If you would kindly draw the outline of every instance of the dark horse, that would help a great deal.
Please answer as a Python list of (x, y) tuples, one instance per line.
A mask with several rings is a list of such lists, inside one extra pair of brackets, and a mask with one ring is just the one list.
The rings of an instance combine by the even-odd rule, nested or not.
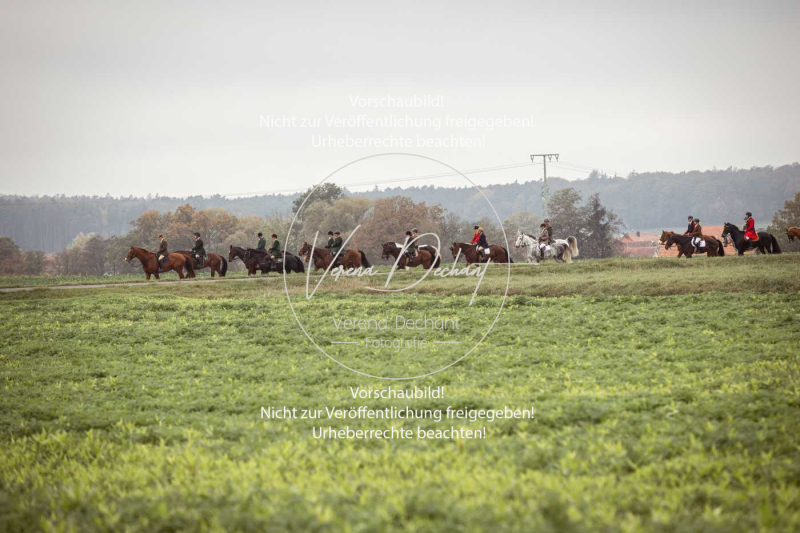
[(249, 256), (246, 249), (241, 247), (230, 246), (228, 260), (232, 262), (238, 258), (244, 263), (248, 271), (248, 275), (254, 275), (258, 269), (263, 274), (270, 272), (275, 265), (271, 258), (267, 258), (269, 261), (260, 261), (258, 257), (253, 256)]
[[(362, 267), (370, 268), (371, 266), (364, 252), (360, 250), (347, 249), (341, 251), (336, 261), (333, 266), (343, 265), (345, 269), (356, 269)], [(315, 272), (320, 269), (327, 270), (334, 260), (334, 255), (329, 250), (313, 247), (313, 263)], [(304, 257), (306, 262), (310, 262), (312, 253), (312, 245), (305, 241), (299, 250), (299, 254)]]
[[(211, 277), (215, 277), (215, 273), (221, 277), (225, 277), (228, 267), (228, 263), (226, 259), (218, 254), (209, 253), (203, 264), (199, 266), (195, 263), (192, 264), (195, 271), (201, 269), (210, 268), (211, 273)], [(191, 251), (178, 251), (174, 253), (180, 253), (185, 255), (192, 261), (194, 261), (194, 256)], [(195, 277), (194, 272), (193, 271), (189, 277)]]
[[(418, 253), (416, 257), (409, 257), (405, 252), (396, 265), (400, 268), (422, 266), (427, 270), (433, 267), (438, 267), (439, 261), (439, 257), (436, 255), (434, 247), (425, 245), (418, 248)], [(396, 243), (391, 242), (382, 244), (382, 258), (387, 260), (390, 256), (397, 259), (402, 250), (402, 246), (400, 246)]]
[(305, 268), (303, 262), (299, 257), (284, 250), (279, 256), (277, 260), (273, 259), (269, 254), (256, 249), (249, 248), (245, 255), (246, 261), (253, 257), (257, 258), (259, 261), (272, 263), (272, 269), (280, 273), (301, 273), (305, 272)]
[(453, 242), (450, 249), (455, 259), (460, 251), (465, 258), (467, 264), (491, 262), (498, 263), (513, 263), (506, 249), (497, 245), (489, 245), (488, 252), (480, 256), (475, 245), (464, 243)]
[(692, 236), (688, 235), (682, 235), (673, 233), (667, 237), (665, 249), (670, 249), (673, 244), (677, 244), (679, 249), (679, 258), (681, 253), (687, 258), (691, 258), (694, 253), (700, 254), (707, 253), (709, 257), (724, 256), (725, 254), (722, 242), (715, 238), (709, 236), (704, 238), (705, 242), (705, 247), (695, 247), (692, 243)]
[(780, 254), (781, 250), (777, 241), (774, 236), (766, 232), (757, 232), (758, 240), (754, 242), (744, 238), (744, 234), (737, 226), (725, 221), (723, 232), (723, 237), (730, 236), (739, 256), (743, 255), (746, 250), (755, 249), (757, 253), (762, 253)]
[[(155, 253), (149, 251), (143, 248), (132, 247), (124, 259), (129, 263), (135, 256), (140, 262), (148, 281), (152, 275), (159, 280), (159, 264)], [(194, 277), (194, 269), (191, 260), (187, 260), (186, 256), (180, 253), (170, 253), (166, 262), (161, 265), (161, 272), (173, 270), (177, 273), (180, 279), (184, 279), (184, 275), (183, 271), (185, 267), (190, 277)]]

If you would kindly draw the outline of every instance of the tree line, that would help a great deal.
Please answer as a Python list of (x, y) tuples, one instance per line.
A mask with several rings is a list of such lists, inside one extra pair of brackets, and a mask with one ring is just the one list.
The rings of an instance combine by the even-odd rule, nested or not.
[[(538, 235), (541, 221), (538, 215), (524, 210), (507, 217), (500, 225), (495, 218), (483, 217), (476, 220), (466, 220), (438, 205), (415, 201), (405, 196), (373, 199), (347, 196), (342, 188), (333, 184), (317, 191), (297, 217), (290, 242), (285, 240), (295, 214), (277, 214), (270, 217), (238, 216), (221, 209), (199, 209), (187, 203), (172, 211), (146, 211), (131, 222), (127, 234), (107, 237), (97, 234), (79, 234), (65, 250), (48, 259), (43, 252), (24, 252), (9, 237), (2, 240), (0, 263), (4, 274), (107, 275), (137, 272), (123, 260), (131, 246), (155, 250), (158, 246), (157, 235), (164, 234), (171, 251), (192, 248), (194, 230), (201, 233), (207, 251), (227, 255), (230, 246), (256, 247), (258, 231), (268, 235), (276, 233), (289, 251), (296, 251), (303, 242), (316, 242), (317, 248), (326, 245), (328, 231), (341, 231), (345, 238), (357, 229), (347, 246), (363, 250), (375, 264), (391, 262), (381, 258), (383, 242), (404, 242), (405, 232), (417, 228), (422, 233), (434, 233), (439, 236), (445, 260), (452, 259), (449, 248), (453, 242), (470, 242), (476, 224), (483, 228), (490, 243), (505, 246), (502, 229), (507, 233), (509, 252), (516, 261), (524, 260), (524, 250), (514, 248), (514, 240), (518, 229)], [(557, 192), (550, 203), (556, 237), (577, 236), (581, 247), (581, 257), (609, 257), (621, 253), (617, 241), (622, 224), (616, 215), (602, 204), (598, 195), (593, 195), (583, 206), (580, 194), (570, 189)], [(300, 196), (294, 207), (295, 212), (309, 194), (310, 190)], [(425, 237), (424, 242), (436, 245), (435, 237)], [(237, 263), (232, 263), (231, 270), (242, 267)]]
[[(568, 181), (557, 177), (548, 178), (551, 193), (572, 188), (584, 198), (599, 194), (606, 206), (624, 220), (629, 229), (678, 228), (689, 214), (699, 215), (707, 223), (741, 220), (744, 211), (752, 211), (758, 220), (765, 220), (800, 189), (800, 163), (790, 165), (672, 173), (664, 172), (632, 173), (626, 177), (612, 177), (594, 170), (584, 179)], [(222, 196), (178, 198), (154, 196), (144, 198), (132, 197), (0, 196), (0, 226), (3, 236), (9, 237), (24, 249), (51, 252), (63, 250), (81, 233), (95, 233), (104, 237), (126, 234), (130, 229), (130, 222), (148, 211), (169, 212), (188, 204), (199, 210), (221, 209), (238, 217), (258, 216), (264, 218), (292, 212), (293, 204), (301, 195), (263, 195), (244, 198), (227, 198)], [(449, 212), (471, 223), (493, 215), (480, 194), (471, 187), (461, 188), (427, 186), (344, 194), (373, 200), (404, 196), (417, 203), (440, 205)], [(541, 197), (541, 180), (484, 187), (501, 219), (522, 212), (541, 213), (543, 209)]]

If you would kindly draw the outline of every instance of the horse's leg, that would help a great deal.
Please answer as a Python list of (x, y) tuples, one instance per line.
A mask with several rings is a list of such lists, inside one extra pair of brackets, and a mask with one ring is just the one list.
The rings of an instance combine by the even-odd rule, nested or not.
[(146, 280), (149, 281), (151, 277), (151, 273), (149, 271), (145, 270), (144, 271), (146, 276)]

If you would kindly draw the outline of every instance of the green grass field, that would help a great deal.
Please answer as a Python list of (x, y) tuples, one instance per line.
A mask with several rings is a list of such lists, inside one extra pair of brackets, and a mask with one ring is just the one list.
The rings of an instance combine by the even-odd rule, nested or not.
[[(402, 531), (798, 531), (800, 517), (800, 254), (776, 256), (678, 259), (620, 259), (514, 268), (504, 312), (480, 349), (444, 372), (413, 381), (387, 382), (352, 374), (318, 352), (300, 331), (286, 303), (282, 278), (275, 275), (249, 282), (148, 284), (91, 289), (52, 289), (0, 294), (0, 531), (172, 531), (179, 530)], [(313, 304), (297, 304), (307, 318), (342, 312), (388, 314), (429, 308), (434, 314), (465, 310), (475, 283), (464, 278), (426, 281), (420, 295), (402, 294), (390, 300), (360, 291), (359, 280), (323, 284)], [(262, 420), (261, 407), (360, 407), (385, 407), (494, 409), (535, 407), (535, 419), (462, 422), (423, 420)], [(322, 440), (312, 437), (312, 427), (379, 429), (387, 426), (444, 430), (452, 426), (486, 430), (486, 439)], [(342, 359), (366, 371), (391, 375), (426, 372), (454, 358), (456, 347), (394, 357), (377, 349), (356, 355), (341, 348)], [(445, 385), (444, 400), (353, 400), (349, 388), (409, 388)], [(475, 307), (475, 324), (484, 325), (505, 289), (505, 270), (497, 265), (489, 270)], [(75, 284), (75, 280), (5, 280), (3, 286)], [(305, 277), (290, 276), (290, 292), (299, 299), (305, 289)], [(329, 339), (332, 328), (320, 319), (314, 338)], [(132, 281), (128, 276), (91, 282)]]

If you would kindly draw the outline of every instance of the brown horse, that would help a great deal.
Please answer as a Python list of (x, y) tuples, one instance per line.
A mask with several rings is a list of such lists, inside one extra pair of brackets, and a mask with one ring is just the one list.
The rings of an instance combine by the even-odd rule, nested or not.
[[(405, 252), (396, 265), (400, 268), (421, 266), (428, 271), (435, 263), (432, 253), (419, 247), (417, 257), (409, 257)], [(390, 256), (397, 259), (403, 248), (396, 243), (390, 242), (382, 245), (382, 258), (387, 260)]]
[(450, 249), (455, 259), (460, 251), (465, 258), (467, 264), (492, 262), (495, 263), (507, 263), (511, 262), (507, 250), (503, 247), (495, 245), (488, 246), (488, 254), (479, 255), (476, 246), (466, 243), (461, 243), (453, 242)]
[[(671, 236), (678, 235), (676, 232), (666, 230), (662, 230), (662, 233), (658, 241), (663, 245), (665, 245)], [(685, 255), (686, 253), (682, 244), (676, 242), (678, 253), (678, 258)]]
[[(129, 263), (135, 257), (140, 261), (147, 280), (150, 280), (151, 275), (154, 275), (156, 279), (159, 279), (159, 266), (156, 254), (143, 248), (132, 247), (124, 259)], [(189, 277), (194, 277), (194, 269), (191, 260), (187, 260), (186, 256), (181, 253), (170, 253), (168, 256), (168, 261), (161, 265), (161, 272), (173, 270), (177, 273), (180, 279), (184, 279), (183, 271), (186, 267)]]
[[(336, 264), (343, 265), (345, 269), (356, 269), (362, 266), (368, 268), (371, 266), (362, 250), (344, 250), (340, 253)], [(329, 250), (322, 248), (313, 247), (313, 257), (314, 271), (321, 269), (327, 270), (334, 260), (334, 256)], [(310, 263), (312, 251), (312, 245), (305, 241), (298, 252), (306, 261)]]
[[(211, 277), (215, 277), (215, 273), (221, 277), (225, 277), (228, 267), (227, 260), (223, 257), (217, 254), (209, 253), (202, 266), (198, 266), (194, 261), (194, 257), (191, 251), (178, 251), (174, 253), (184, 254), (187, 258), (193, 262), (192, 265), (195, 270), (210, 268), (211, 273)], [(192, 278), (196, 277), (193, 271), (189, 276)]]
[(799, 241), (800, 239), (800, 227), (791, 227), (786, 230), (786, 232), (787, 238), (793, 242), (796, 237)]
[(667, 251), (675, 243), (679, 248), (679, 258), (681, 253), (687, 258), (691, 258), (694, 253), (701, 255), (706, 252), (709, 257), (725, 256), (723, 243), (712, 236), (701, 236), (705, 242), (705, 246), (701, 247), (695, 247), (692, 243), (692, 236), (673, 233), (668, 238), (665, 247)]

